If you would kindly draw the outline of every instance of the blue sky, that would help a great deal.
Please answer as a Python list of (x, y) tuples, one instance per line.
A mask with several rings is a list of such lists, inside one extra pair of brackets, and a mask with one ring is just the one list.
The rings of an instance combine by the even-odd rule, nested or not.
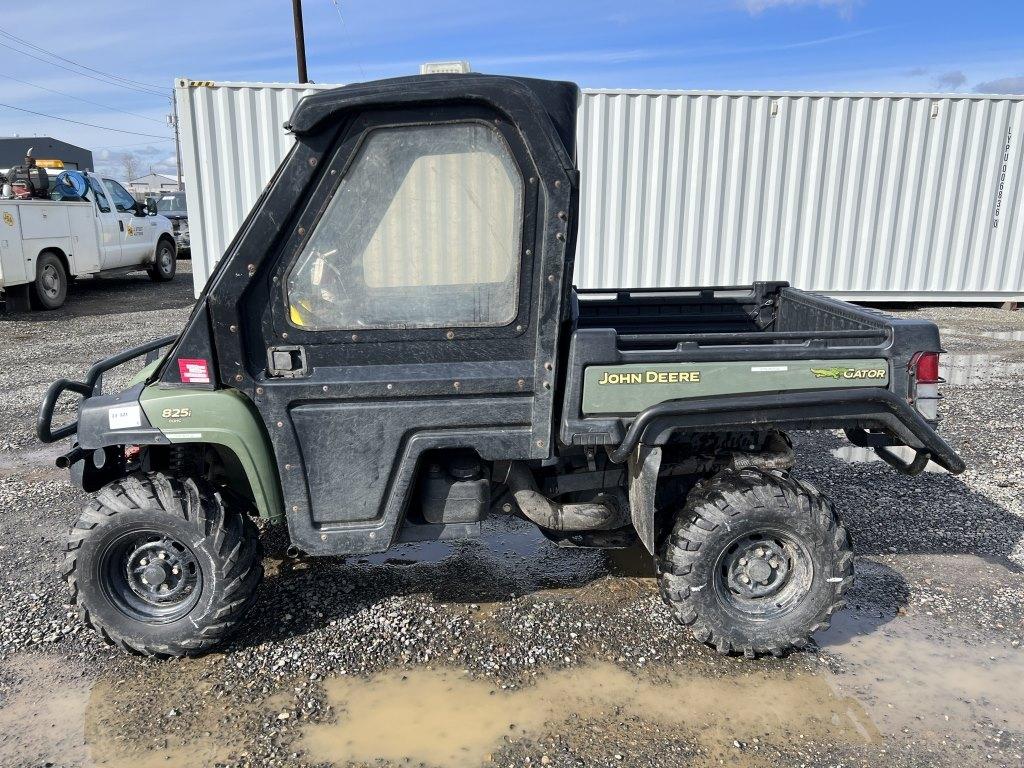
[[(424, 60), (468, 59), (475, 70), (569, 79), (588, 87), (760, 90), (925, 91), (1024, 91), (1024, 3), (941, 0), (575, 0), (492, 3), (449, 0), (304, 0), (309, 76), (319, 83), (338, 83), (415, 73)], [(6, 4), (0, 22), (0, 104), (0, 135), (50, 135), (93, 149), (99, 164), (120, 176), (125, 153), (135, 156), (141, 171), (173, 169), (173, 147), (165, 120), (173, 77), (227, 81), (292, 81), (295, 77), (290, 0), (176, 0), (172, 2), (35, 0)], [(18, 111), (9, 107), (60, 116), (126, 132), (76, 125)], [(114, 84), (97, 72), (110, 73), (134, 82)], [(56, 60), (10, 35), (64, 58)]]

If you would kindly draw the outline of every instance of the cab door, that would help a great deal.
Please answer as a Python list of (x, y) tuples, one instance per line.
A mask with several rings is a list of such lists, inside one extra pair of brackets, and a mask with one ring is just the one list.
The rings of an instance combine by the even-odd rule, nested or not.
[(156, 242), (152, 236), (155, 231), (155, 224), (139, 214), (137, 202), (127, 190), (117, 182), (106, 177), (103, 182), (109, 193), (118, 220), (122, 266), (132, 266), (146, 261), (153, 251)]
[(107, 191), (97, 176), (88, 175), (89, 190), (87, 195), (94, 203), (99, 242), (100, 262), (99, 266), (101, 270), (119, 267), (123, 265), (122, 250), (122, 234), (120, 230), (122, 226), (119, 213), (114, 209)]
[[(578, 90), (570, 84), (529, 84), (508, 78), (461, 77), (410, 80), (397, 107), (394, 94), (376, 84), (338, 89), (322, 99), (307, 99), (292, 117), (296, 145), (216, 271), (206, 297), (216, 349), (212, 356), (198, 320), (178, 355), (217, 359), (219, 380), (246, 393), (263, 421), (276, 456), (292, 542), (310, 553), (383, 552), (396, 537), (425, 451), (446, 448), (471, 449), (486, 461), (548, 458), (552, 452), (557, 353), (576, 199), (577, 175), (562, 136), (573, 137)], [(549, 115), (557, 110), (564, 130), (556, 131)], [(166, 383), (181, 386), (171, 366)]]

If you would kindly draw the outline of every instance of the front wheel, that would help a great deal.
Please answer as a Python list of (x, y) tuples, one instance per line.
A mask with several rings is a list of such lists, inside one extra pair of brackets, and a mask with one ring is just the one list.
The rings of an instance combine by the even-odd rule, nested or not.
[(750, 657), (768, 653), (775, 655), (804, 646), (812, 633), (828, 627), (831, 615), (844, 606), (842, 596), (853, 581), (853, 554), (849, 537), (830, 501), (812, 487), (783, 474), (746, 469), (723, 471), (693, 491), (663, 545), (659, 565), (661, 594), (682, 624), (689, 626), (695, 637), (725, 653), (741, 652)]
[(226, 509), (219, 495), (203, 481), (155, 474), (135, 475), (108, 484), (84, 507), (82, 515), (70, 533), (63, 572), (83, 622), (97, 631), (106, 641), (133, 652), (151, 656), (179, 656), (199, 654), (214, 646), (236, 628), (250, 605), (262, 575), (261, 550), (256, 529), (248, 516)]
[(176, 250), (174, 245), (168, 239), (164, 238), (158, 242), (154, 261), (151, 267), (147, 270), (152, 280), (156, 282), (163, 282), (172, 280), (176, 270)]

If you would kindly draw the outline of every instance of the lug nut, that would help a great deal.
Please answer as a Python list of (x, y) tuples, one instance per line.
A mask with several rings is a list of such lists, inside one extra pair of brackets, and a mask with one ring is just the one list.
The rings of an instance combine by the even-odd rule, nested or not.
[(739, 576), (739, 580), (744, 584), (748, 584), (750, 583), (750, 579), (746, 574), (742, 574)]
[(778, 568), (780, 564), (779, 560), (773, 558), (769, 563), (770, 565), (773, 569), (777, 569)]
[(178, 575), (180, 571), (179, 567), (175, 566), (173, 567), (172, 568), (172, 574), (177, 575)]
[(742, 566), (746, 566), (748, 562), (747, 558), (740, 558), (739, 563)]
[(143, 558), (139, 561), (141, 566), (146, 566), (148, 563), (148, 558)]
[(166, 559), (166, 553), (162, 552), (161, 552), (159, 553), (158, 554), (158, 558), (162, 560)]

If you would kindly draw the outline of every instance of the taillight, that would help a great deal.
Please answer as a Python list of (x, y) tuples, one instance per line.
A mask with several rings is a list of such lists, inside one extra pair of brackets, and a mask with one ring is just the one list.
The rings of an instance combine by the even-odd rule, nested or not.
[(940, 382), (939, 369), (939, 354), (936, 352), (921, 352), (916, 357), (916, 379), (919, 384), (936, 384)]
[(940, 397), (938, 391), (938, 385), (942, 380), (939, 374), (939, 354), (935, 352), (919, 352), (912, 358), (910, 366), (911, 380), (911, 398), (917, 411), (926, 419), (933, 421), (938, 420), (938, 401)]

